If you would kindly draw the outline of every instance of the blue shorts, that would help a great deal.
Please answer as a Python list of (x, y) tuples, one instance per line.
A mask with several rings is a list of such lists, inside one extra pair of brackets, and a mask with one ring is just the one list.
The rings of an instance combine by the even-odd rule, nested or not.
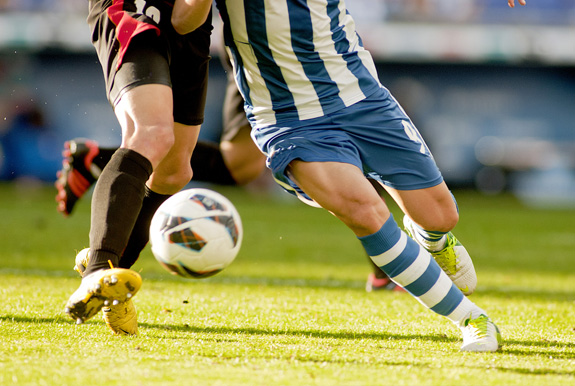
[(364, 175), (398, 190), (412, 190), (436, 186), (444, 180), (427, 146), (416, 128), (398, 103), (385, 88), (381, 90), (356, 104), (322, 117), (301, 121), (296, 121), (255, 129), (253, 133), (254, 139), (262, 151), (268, 156), (267, 165), (271, 170), (276, 181), (289, 192), (308, 198), (287, 174), (286, 169), (291, 161), (297, 159), (308, 162), (339, 162), (353, 164), (363, 171)]

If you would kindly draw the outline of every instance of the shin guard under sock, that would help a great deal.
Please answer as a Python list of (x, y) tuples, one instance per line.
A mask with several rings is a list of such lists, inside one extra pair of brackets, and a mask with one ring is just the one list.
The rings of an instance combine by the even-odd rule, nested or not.
[(133, 150), (121, 148), (116, 151), (108, 164), (104, 169), (96, 185), (92, 198), (92, 208), (90, 238), (90, 256), (89, 263), (84, 274), (85, 276), (97, 270), (109, 268), (111, 263), (114, 267), (119, 266), (119, 258), (127, 244), (131, 233), (141, 208), (145, 193), (145, 184), (152, 172), (152, 165), (146, 158)]
[(406, 289), (422, 304), (433, 311), (448, 318), (459, 324), (461, 316), (468, 312), (481, 310), (465, 297), (462, 292), (458, 289), (426, 250), (400, 230), (392, 216), (390, 216), (380, 230), (374, 234), (359, 238), (366, 251), (376, 265), (380, 267), (392, 280)]
[(147, 244), (149, 240), (149, 232), (151, 221), (156, 211), (159, 207), (170, 195), (164, 195), (154, 192), (146, 187), (146, 192), (138, 218), (134, 226), (127, 245), (121, 258), (119, 264), (119, 268), (131, 268), (135, 263), (139, 257), (140, 254)]

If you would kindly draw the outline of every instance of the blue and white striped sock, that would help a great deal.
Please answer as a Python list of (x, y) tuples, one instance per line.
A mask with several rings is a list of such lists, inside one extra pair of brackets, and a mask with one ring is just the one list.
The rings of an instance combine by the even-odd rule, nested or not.
[(475, 317), (484, 312), (462, 294), (427, 251), (400, 229), (392, 215), (377, 233), (359, 238), (366, 251), (374, 262), (378, 266), (395, 282), (403, 287), (425, 306), (435, 312), (448, 318), (458, 325), (471, 314)]
[(446, 235), (447, 232), (433, 231), (429, 231), (424, 229), (415, 223), (408, 217), (406, 216), (403, 223), (409, 224), (413, 238), (422, 246), (429, 251), (438, 251), (442, 250), (445, 246), (447, 240)]

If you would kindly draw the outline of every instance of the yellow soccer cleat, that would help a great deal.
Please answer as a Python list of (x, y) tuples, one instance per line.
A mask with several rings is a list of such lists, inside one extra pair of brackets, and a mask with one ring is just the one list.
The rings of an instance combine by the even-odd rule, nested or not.
[(135, 306), (131, 299), (127, 301), (111, 307), (105, 307), (102, 309), (103, 313), (103, 318), (108, 327), (112, 330), (114, 334), (121, 335), (137, 335), (138, 330), (137, 313)]
[[(123, 303), (118, 304), (115, 306), (106, 306), (102, 308), (103, 314), (103, 318), (107, 326), (111, 329), (114, 334), (121, 335), (137, 335), (138, 324), (137, 323), (137, 312), (134, 304), (131, 299)], [(74, 270), (76, 271), (82, 276), (88, 264), (90, 248), (85, 248), (76, 255)]]
[(142, 279), (138, 273), (128, 269), (114, 268), (110, 269), (97, 271), (83, 278), (80, 287), (72, 294), (67, 303), (64, 311), (79, 324), (88, 320), (98, 313), (103, 306), (115, 306), (131, 299), (141, 287)]

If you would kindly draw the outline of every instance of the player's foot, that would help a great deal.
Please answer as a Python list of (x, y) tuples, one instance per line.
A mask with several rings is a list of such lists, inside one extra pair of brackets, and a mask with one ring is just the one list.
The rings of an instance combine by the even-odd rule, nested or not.
[(493, 352), (498, 350), (502, 341), (500, 332), (497, 326), (490, 320), (488, 316), (481, 314), (480, 316), (474, 319), (468, 318), (459, 326), (463, 334), (463, 344), (460, 351), (481, 352)]
[[(137, 312), (134, 304), (130, 298), (128, 301), (109, 307), (102, 307), (103, 318), (108, 327), (117, 335), (137, 335), (138, 326), (137, 321)], [(78, 272), (82, 276), (88, 264), (89, 258), (89, 248), (85, 248), (76, 255), (74, 270)]]
[[(451, 232), (446, 233), (446, 243), (443, 249), (439, 251), (434, 251), (428, 250), (442, 269), (450, 278), (457, 287), (467, 296), (471, 295), (475, 290), (477, 283), (477, 278), (474, 266), (471, 258), (465, 247), (461, 244)], [(418, 240), (413, 235), (415, 234), (414, 223), (406, 216), (404, 216), (404, 227), (407, 234), (416, 241)]]
[(137, 317), (137, 312), (133, 302), (130, 298), (126, 302), (102, 308), (104, 321), (114, 334), (121, 335), (137, 335), (138, 328)]
[(367, 292), (380, 291), (378, 290), (392, 291), (405, 292), (404, 288), (398, 285), (388, 278), (377, 278), (374, 273), (369, 273), (365, 288)]
[(64, 146), (62, 168), (57, 174), (58, 179), (55, 183), (58, 192), (56, 196), (56, 201), (58, 204), (57, 210), (66, 216), (70, 214), (79, 198), (83, 196), (97, 179), (102, 170), (92, 161), (99, 153), (99, 148), (97, 142), (91, 140), (77, 139), (66, 142)]
[(83, 323), (98, 313), (103, 306), (114, 306), (127, 301), (135, 295), (141, 286), (142, 281), (140, 275), (136, 272), (128, 269), (116, 268), (97, 271), (83, 278), (80, 287), (72, 294), (65, 307), (65, 312), (79, 324)]

